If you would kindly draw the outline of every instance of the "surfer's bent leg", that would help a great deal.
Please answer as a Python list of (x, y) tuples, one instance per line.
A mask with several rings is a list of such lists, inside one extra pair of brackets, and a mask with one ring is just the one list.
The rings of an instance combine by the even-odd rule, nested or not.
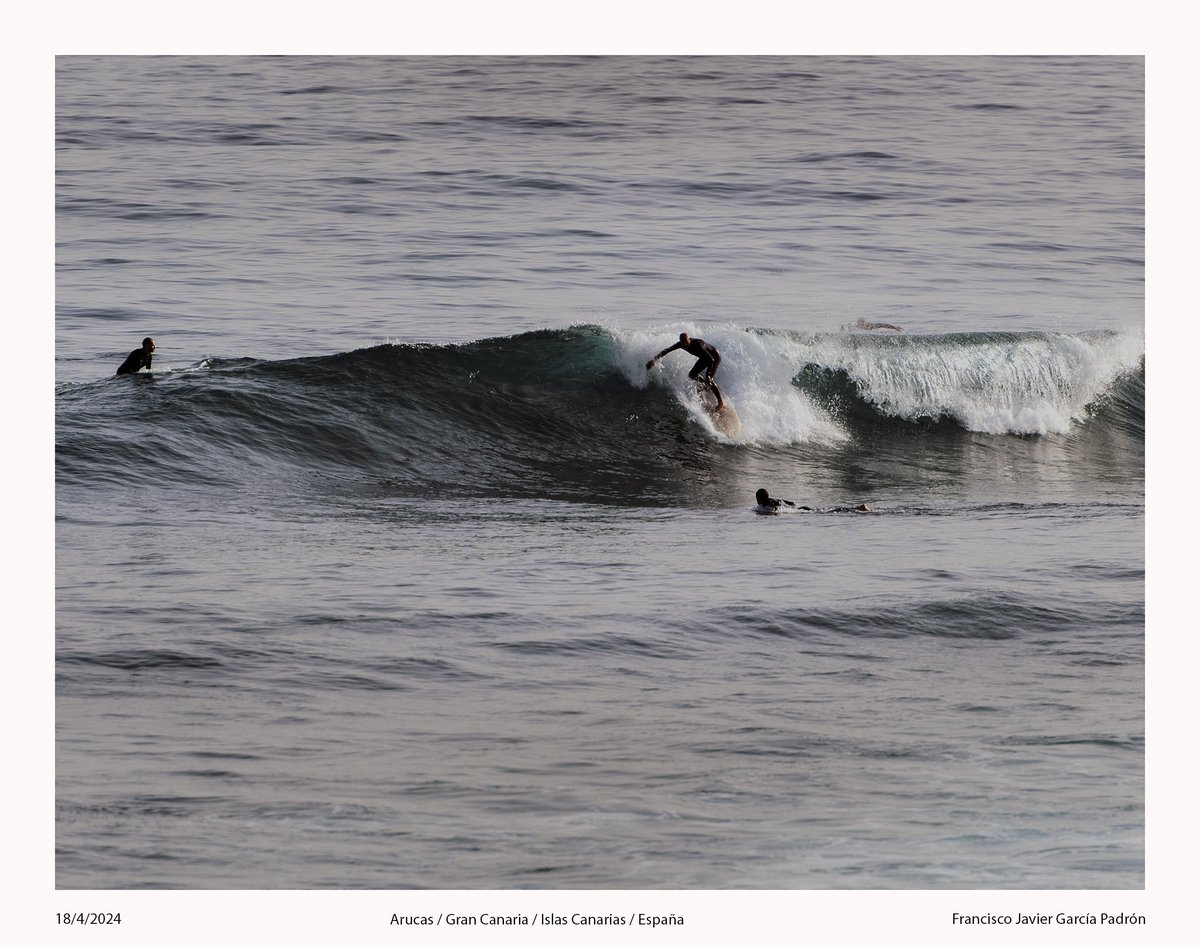
[(715, 359), (703, 355), (697, 358), (697, 362), (689, 372), (688, 376), (698, 387), (711, 389), (716, 396), (718, 409), (723, 408), (723, 398), (719, 389), (714, 382), (713, 376), (720, 363), (719, 357)]
[[(719, 358), (715, 360), (706, 356), (702, 356), (697, 359), (697, 362), (689, 373), (688, 377), (694, 381), (702, 383), (706, 386), (714, 386), (713, 379), (715, 373), (720, 363)], [(701, 380), (701, 374), (705, 375)]]
[(720, 362), (706, 357), (699, 357), (697, 362), (689, 373), (688, 377), (701, 387), (706, 387), (712, 390), (716, 396), (718, 409), (723, 408), (723, 398), (719, 389), (715, 383), (713, 376)]

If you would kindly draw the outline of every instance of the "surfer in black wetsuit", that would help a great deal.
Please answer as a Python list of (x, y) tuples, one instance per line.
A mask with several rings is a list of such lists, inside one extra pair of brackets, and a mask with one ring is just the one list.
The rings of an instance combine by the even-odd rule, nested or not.
[[(813, 511), (811, 507), (799, 506), (788, 500), (777, 499), (770, 497), (766, 489), (761, 488), (756, 491), (756, 501), (759, 511), (777, 511), (782, 507), (789, 507), (804, 511)], [(862, 504), (856, 507), (838, 507), (822, 510), (832, 512), (868, 512), (873, 511), (868, 505)]]
[(777, 511), (782, 506), (801, 509), (799, 510), (812, 511), (810, 507), (798, 506), (793, 502), (770, 497), (766, 489), (761, 488), (756, 491), (756, 502), (759, 509)]
[[(662, 351), (646, 363), (647, 370), (652, 369), (657, 361), (673, 350), (682, 349), (697, 358), (697, 362), (687, 376), (699, 385), (711, 388), (717, 399), (717, 411), (724, 409), (723, 396), (714, 381), (714, 376), (722, 358), (715, 347), (698, 338), (690, 338), (687, 333), (681, 333), (678, 342)], [(703, 372), (704, 378), (699, 377)]]
[(152, 356), (156, 346), (153, 338), (147, 337), (143, 339), (141, 348), (133, 350), (116, 371), (116, 375), (133, 374), (143, 368), (151, 369)]

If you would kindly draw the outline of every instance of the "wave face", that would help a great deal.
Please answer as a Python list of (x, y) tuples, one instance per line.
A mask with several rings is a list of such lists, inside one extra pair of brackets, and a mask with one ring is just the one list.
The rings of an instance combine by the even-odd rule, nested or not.
[[(278, 361), (213, 360), (185, 369), (58, 388), (58, 455), (60, 484), (171, 480), (180, 483), (246, 482), (295, 468), (343, 481), (369, 481), (406, 496), (519, 495), (654, 503), (701, 487), (712, 467), (736, 465), (738, 457), (777, 462), (856, 461), (887, 455), (897, 466), (922, 466), (933, 449), (944, 457), (1034, 439), (1076, 456), (1082, 451), (1140, 477), (1144, 435), (1144, 358), (1141, 338), (1107, 331), (1074, 335), (1046, 332), (931, 335), (808, 334), (683, 324), (641, 331), (584, 325), (450, 345), (391, 344), (334, 355)], [(731, 441), (717, 435), (696, 402), (686, 374), (695, 361), (676, 351), (648, 373), (643, 363), (682, 330), (703, 334), (724, 354), (718, 380), (741, 414), (742, 431)]]

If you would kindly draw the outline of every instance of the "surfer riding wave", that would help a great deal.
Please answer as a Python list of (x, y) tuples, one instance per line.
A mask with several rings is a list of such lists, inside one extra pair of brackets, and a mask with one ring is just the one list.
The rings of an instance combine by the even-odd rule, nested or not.
[(664, 349), (646, 363), (647, 370), (652, 369), (657, 361), (673, 350), (682, 349), (697, 358), (697, 362), (688, 375), (698, 386), (710, 388), (717, 398), (717, 411), (724, 409), (724, 399), (714, 380), (714, 376), (720, 364), (721, 356), (715, 347), (699, 338), (692, 338), (686, 333), (681, 333), (678, 342)]

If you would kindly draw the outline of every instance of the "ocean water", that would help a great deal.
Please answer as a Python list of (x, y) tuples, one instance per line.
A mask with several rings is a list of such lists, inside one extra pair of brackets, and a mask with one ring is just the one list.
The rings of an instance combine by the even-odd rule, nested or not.
[[(1111, 57), (317, 58), (59, 57), (56, 68), (56, 881), (59, 889), (1136, 889), (1144, 887), (1144, 605), (1143, 60)], [(719, 382), (743, 421), (735, 438), (721, 437), (694, 400), (683, 352), (643, 365), (685, 330), (720, 348)], [(115, 366), (148, 334), (159, 344), (151, 373), (115, 378)], [(757, 487), (812, 509), (755, 514)]]

